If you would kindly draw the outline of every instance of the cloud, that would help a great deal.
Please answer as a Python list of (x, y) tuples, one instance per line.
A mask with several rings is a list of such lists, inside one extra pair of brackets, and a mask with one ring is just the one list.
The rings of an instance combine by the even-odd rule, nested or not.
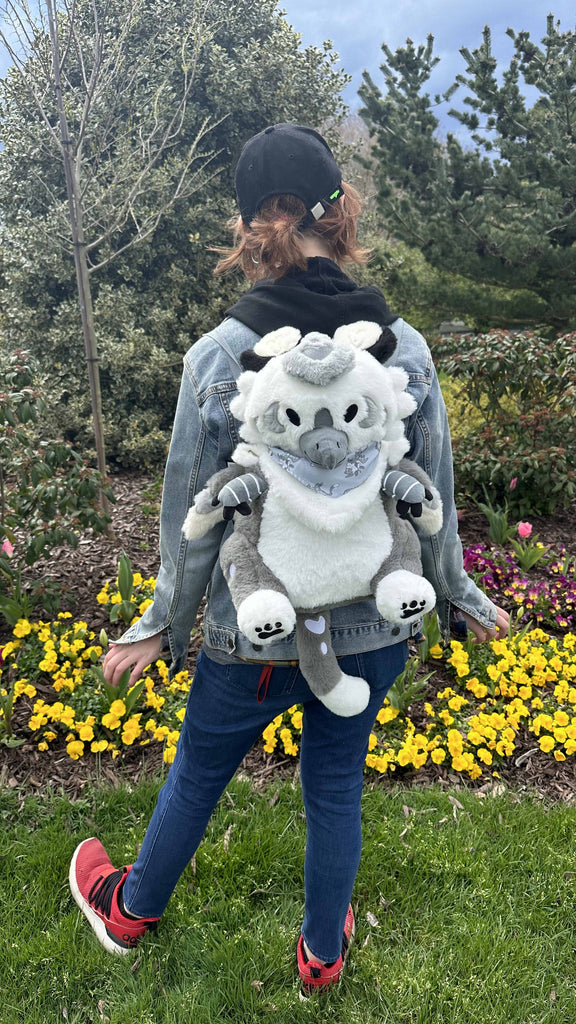
[[(303, 45), (318, 44), (329, 38), (340, 55), (342, 68), (354, 79), (345, 92), (345, 100), (353, 107), (358, 105), (357, 91), (361, 83), (363, 70), (367, 69), (379, 86), (383, 80), (379, 68), (383, 58), (381, 45), (384, 41), (393, 51), (404, 44), (408, 36), (415, 44), (424, 43), (429, 32), (435, 36), (434, 52), (442, 58), (430, 80), (428, 91), (432, 94), (444, 91), (466, 66), (459, 51), (462, 46), (474, 49), (481, 45), (483, 28), (487, 23), (491, 27), (493, 53), (504, 66), (508, 65), (513, 52), (513, 43), (505, 34), (509, 25), (517, 31), (526, 29), (535, 41), (540, 42), (546, 30), (546, 18), (552, 4), (555, 18), (560, 20), (562, 29), (575, 28), (574, 0), (528, 0), (520, 6), (516, 0), (484, 0), (481, 5), (469, 4), (464, 0), (400, 0), (395, 4), (382, 4), (381, 0), (356, 0), (353, 8), (349, 0), (315, 0), (313, 5), (307, 0), (284, 0), (280, 7), (286, 11), (286, 18), (302, 36)], [(442, 122), (452, 129), (456, 123), (442, 114)]]

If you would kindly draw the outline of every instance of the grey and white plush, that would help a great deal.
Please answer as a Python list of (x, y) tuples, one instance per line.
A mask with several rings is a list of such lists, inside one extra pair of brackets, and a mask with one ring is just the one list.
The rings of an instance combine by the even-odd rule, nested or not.
[(422, 530), (433, 535), (443, 523), (440, 496), (422, 469), (403, 458), (409, 446), (402, 422), (416, 407), (407, 390), (408, 376), (402, 368), (385, 365), (397, 344), (392, 331), (364, 321), (339, 328), (333, 338), (316, 332), (301, 338), (297, 329), (286, 327), (265, 336), (241, 360), (246, 369), (238, 379), (238, 394), (230, 403), (243, 439), (227, 468), (214, 475), (196, 498), (183, 526), (185, 536), (191, 540), (203, 536), (215, 523), (241, 512), (221, 549), (220, 561), (237, 612), (238, 628), (259, 648), (295, 631), (301, 670), (314, 694), (336, 714), (350, 716), (365, 710), (370, 692), (365, 680), (343, 674), (330, 643), (330, 608), (374, 596), (380, 616), (399, 625), (435, 607), (434, 588), (422, 576), (419, 539), (409, 518), (417, 517)]

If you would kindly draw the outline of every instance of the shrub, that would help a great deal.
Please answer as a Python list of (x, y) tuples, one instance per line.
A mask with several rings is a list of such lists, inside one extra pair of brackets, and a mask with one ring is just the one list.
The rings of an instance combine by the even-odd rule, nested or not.
[(39, 390), (34, 385), (33, 368), (25, 352), (17, 351), (4, 358), (0, 366), (0, 544), (0, 612), (12, 626), (33, 607), (37, 596), (33, 588), (22, 585), (22, 571), (59, 545), (77, 546), (80, 531), (90, 528), (96, 531), (104, 530), (109, 520), (98, 504), (102, 492), (112, 501), (113, 496), (109, 488), (102, 486), (100, 474), (88, 465), (66, 441), (42, 439), (38, 428), (46, 407)]
[(481, 499), (487, 490), (494, 504), (508, 502), (519, 515), (551, 514), (558, 505), (567, 506), (575, 492), (576, 474), (576, 423), (573, 412), (576, 400), (576, 333), (563, 335), (550, 342), (533, 332), (514, 333), (499, 330), (480, 335), (438, 338), (433, 342), (433, 351), (440, 367), (463, 385), (463, 397), (481, 417), (480, 425), (453, 439), (456, 487), (459, 492)]

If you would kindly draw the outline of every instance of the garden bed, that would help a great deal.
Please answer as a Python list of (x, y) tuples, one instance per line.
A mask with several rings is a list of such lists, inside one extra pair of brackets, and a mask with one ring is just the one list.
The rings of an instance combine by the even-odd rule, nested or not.
[[(116, 576), (119, 558), (123, 551), (128, 555), (135, 571), (155, 577), (158, 567), (158, 529), (159, 483), (137, 476), (124, 476), (113, 481), (117, 501), (113, 511), (113, 537), (97, 536), (83, 537), (76, 552), (65, 548), (57, 550), (49, 561), (34, 567), (35, 576), (61, 589), (61, 608), (86, 621), (97, 635), (102, 627), (109, 628), (108, 608), (97, 601), (103, 582)], [(72, 795), (80, 793), (88, 780), (103, 779), (113, 784), (121, 779), (132, 783), (164, 768), (162, 744), (126, 746), (114, 762), (108, 754), (91, 753), (88, 748), (82, 757), (74, 760), (68, 754), (63, 736), (53, 743), (49, 753), (38, 749), (38, 737), (28, 735), (22, 746), (12, 749), (1, 747), (0, 785), (21, 789), (43, 791), (47, 786), (64, 789)], [(535, 790), (553, 799), (572, 800), (576, 791), (575, 757), (558, 762), (540, 750), (533, 734), (519, 728), (514, 756), (498, 766), (498, 771), (474, 781), (431, 761), (419, 768), (396, 766), (394, 772), (369, 777), (374, 785), (439, 783), (448, 786), (462, 784), (488, 788), (504, 785)], [(243, 767), (257, 783), (264, 783), (273, 776), (297, 772), (297, 759), (277, 750), (267, 751), (262, 740), (245, 760)], [(564, 546), (570, 550), (572, 543), (572, 508), (532, 522), (534, 529), (544, 543), (558, 549)], [(454, 673), (445, 662), (436, 661), (425, 669), (433, 668), (434, 675), (410, 712), (418, 729), (425, 702), (434, 700), (438, 691), (454, 684)], [(489, 543), (487, 520), (479, 511), (470, 509), (461, 516), (461, 536), (465, 547)], [(29, 719), (31, 708), (17, 705), (14, 718), (15, 731)], [(195, 654), (201, 641), (199, 635), (192, 642), (189, 669), (193, 668)], [(10, 640), (10, 631), (5, 628), (1, 642)], [(538, 577), (538, 565), (531, 574)]]

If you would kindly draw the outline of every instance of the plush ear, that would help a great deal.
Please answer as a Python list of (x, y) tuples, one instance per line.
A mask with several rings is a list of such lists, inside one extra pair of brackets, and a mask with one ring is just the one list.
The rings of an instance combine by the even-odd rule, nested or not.
[(257, 355), (254, 349), (249, 349), (242, 352), (239, 358), (240, 363), (245, 371), (249, 371), (258, 372), (265, 366), (272, 356), (265, 357)]
[(255, 345), (253, 350), (258, 356), (265, 357), (270, 357), (284, 353), (295, 347), (301, 339), (301, 333), (296, 327), (286, 326), (270, 332), (263, 336)]
[(380, 363), (385, 363), (392, 355), (396, 348), (397, 342), (395, 334), (386, 326), (381, 329), (381, 335), (372, 346), (366, 350)]
[(369, 321), (357, 321), (357, 322), (341, 326), (336, 331), (333, 337), (333, 341), (337, 344), (346, 344), (354, 348), (369, 349), (380, 337), (382, 333), (382, 326), (377, 323)]

